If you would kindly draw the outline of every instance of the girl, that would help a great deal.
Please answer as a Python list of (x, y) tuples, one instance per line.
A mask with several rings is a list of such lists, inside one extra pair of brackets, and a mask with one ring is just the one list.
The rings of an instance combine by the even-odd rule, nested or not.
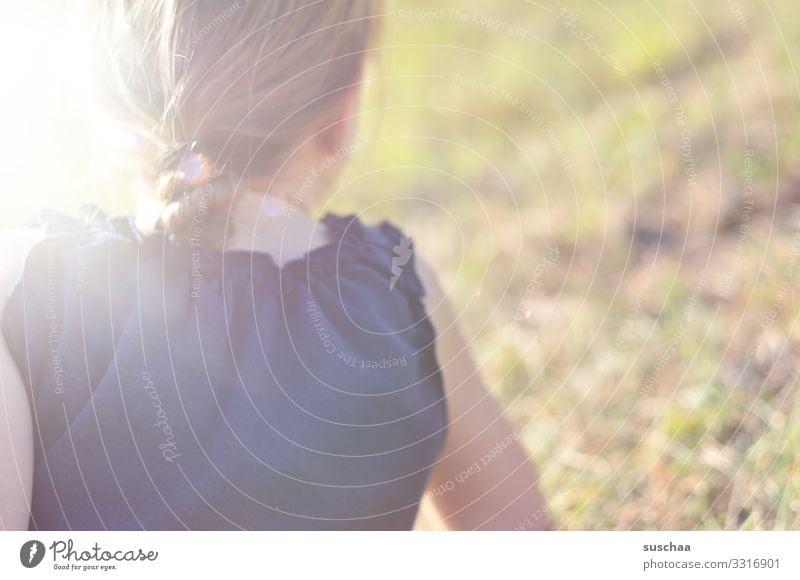
[(366, 226), (357, 216), (309, 218), (309, 208), (330, 189), (352, 141), (364, 63), (375, 34), (379, 11), (372, 1), (243, 1), (224, 6), (213, 0), (127, 0), (114, 9), (103, 1), (95, 9), (104, 44), (96, 52), (110, 106), (138, 137), (138, 157), (155, 161), (144, 172), (161, 205), (152, 224), (92, 213), (79, 220), (45, 214), (38, 230), (5, 232), (0, 274), (5, 305), (2, 311), (0, 446), (0, 525), (6, 529), (411, 529), (422, 496), (430, 497), (445, 526), (454, 529), (545, 529), (548, 521), (535, 474), (500, 408), (483, 386), (436, 278), (405, 236), (392, 225)]

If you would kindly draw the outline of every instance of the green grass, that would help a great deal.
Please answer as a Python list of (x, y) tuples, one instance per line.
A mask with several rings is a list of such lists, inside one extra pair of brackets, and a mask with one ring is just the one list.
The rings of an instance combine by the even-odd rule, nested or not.
[[(398, 19), (398, 9), (425, 3), (390, 2), (380, 57), (373, 75), (387, 77), (366, 101), (365, 133), (378, 140), (357, 156), (349, 175), (384, 169), (378, 177), (348, 184), (333, 206), (376, 218), (388, 214), (413, 234), (422, 253), (437, 266), (472, 340), (486, 381), (504, 404), (540, 467), (545, 491), (559, 525), (572, 529), (786, 529), (800, 526), (798, 343), (796, 294), (779, 292), (782, 283), (799, 288), (790, 244), (798, 231), (798, 82), (791, 50), (799, 33), (788, 25), (800, 11), (787, 5), (739, 2), (749, 35), (741, 29), (729, 2), (700, 6), (677, 2), (565, 2), (580, 18), (575, 27), (594, 34), (598, 46), (624, 64), (629, 74), (620, 75), (555, 19), (562, 4), (508, 3), (458, 2), (460, 9), (494, 16), (527, 28), (527, 38), (512, 38), (471, 23), (442, 18), (419, 22)], [(651, 63), (660, 61), (683, 111), (696, 177), (690, 185), (680, 148), (681, 126)], [(524, 291), (548, 245), (560, 249), (559, 263), (543, 272), (532, 296)], [(745, 153), (752, 148), (752, 193), (746, 189)], [(515, 322), (514, 315), (522, 299), (531, 317)], [(752, 198), (752, 211), (744, 218), (747, 197)]]

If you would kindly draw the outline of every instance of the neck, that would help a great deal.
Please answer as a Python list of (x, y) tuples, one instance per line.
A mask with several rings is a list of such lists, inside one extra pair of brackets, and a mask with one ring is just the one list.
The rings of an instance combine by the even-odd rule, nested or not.
[(254, 192), (244, 194), (235, 201), (231, 214), (232, 231), (224, 243), (224, 250), (242, 250), (270, 254), (279, 265), (300, 257), (309, 251), (328, 242), (327, 234), (322, 226), (310, 218), (305, 206), (296, 201), (294, 197), (272, 193), (263, 193)]

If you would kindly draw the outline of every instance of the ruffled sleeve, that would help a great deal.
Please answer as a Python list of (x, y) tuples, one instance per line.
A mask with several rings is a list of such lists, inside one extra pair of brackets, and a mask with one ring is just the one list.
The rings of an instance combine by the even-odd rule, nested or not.
[(90, 397), (92, 389), (106, 369), (103, 362), (113, 355), (111, 312), (126, 310), (129, 294), (108, 295), (100, 290), (106, 286), (97, 282), (121, 275), (112, 267), (121, 251), (129, 256), (136, 246), (129, 243), (135, 238), (130, 220), (122, 219), (109, 220), (106, 215), (87, 206), (77, 219), (54, 211), (42, 211), (31, 224), (42, 231), (43, 237), (31, 249), (25, 259), (22, 271), (3, 304), (2, 331), (7, 345), (28, 388), (29, 397), (45, 447), (66, 431), (70, 417), (80, 412)]

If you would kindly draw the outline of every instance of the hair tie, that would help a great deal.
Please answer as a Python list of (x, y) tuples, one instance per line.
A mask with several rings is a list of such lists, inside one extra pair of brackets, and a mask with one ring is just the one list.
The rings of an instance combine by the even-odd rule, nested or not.
[(175, 173), (177, 178), (185, 184), (191, 187), (197, 187), (203, 185), (212, 177), (213, 165), (210, 159), (204, 154), (197, 150), (197, 142), (193, 141), (188, 147), (176, 151), (168, 155), (162, 164), (162, 169), (169, 173)]

